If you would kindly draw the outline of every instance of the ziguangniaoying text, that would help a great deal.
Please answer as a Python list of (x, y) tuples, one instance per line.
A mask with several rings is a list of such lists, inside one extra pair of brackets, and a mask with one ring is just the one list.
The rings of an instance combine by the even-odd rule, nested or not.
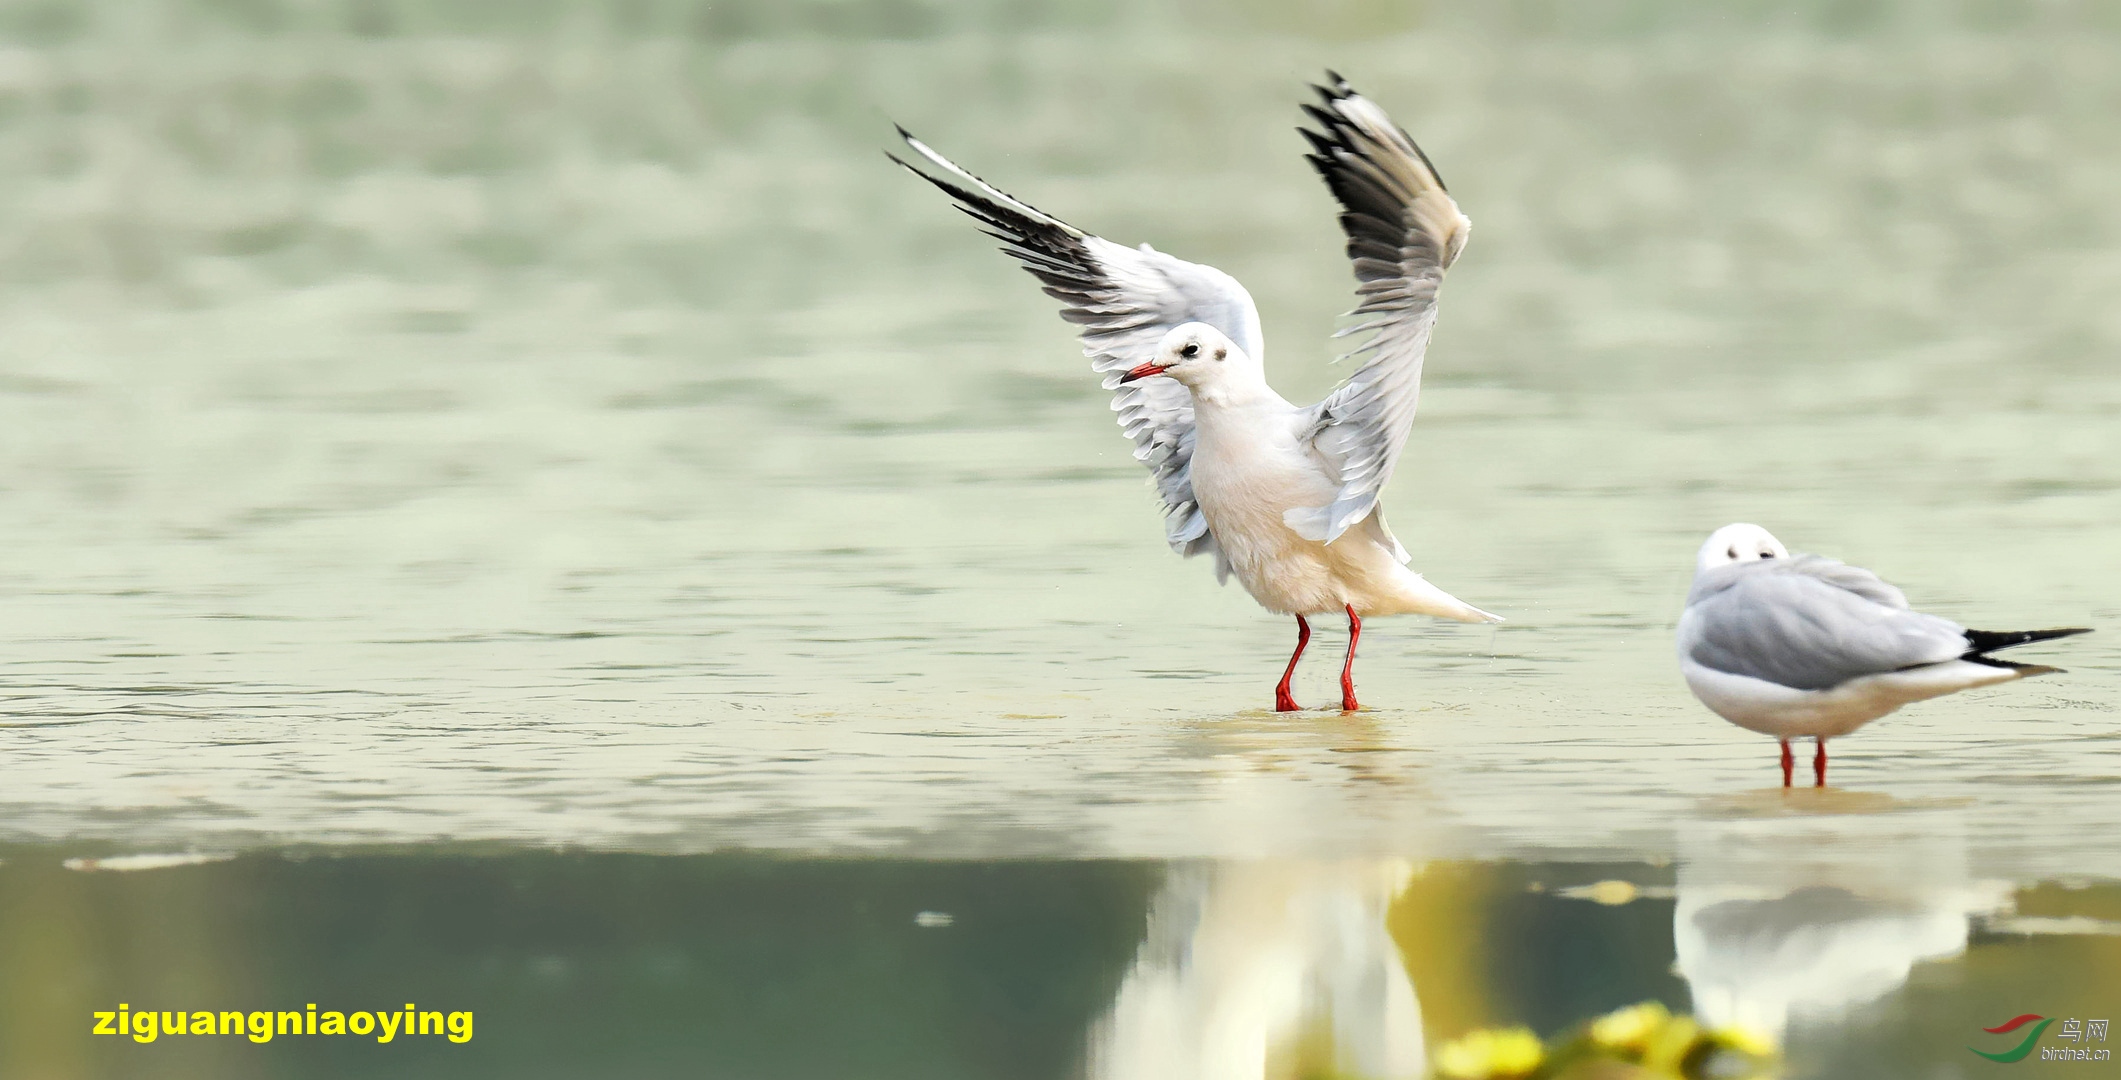
[(400, 1011), (319, 1011), (313, 1002), (300, 1011), (131, 1011), (129, 1004), (121, 1003), (115, 1011), (94, 1011), (93, 1034), (127, 1036), (140, 1043), (151, 1043), (160, 1038), (187, 1035), (240, 1035), (255, 1043), (267, 1043), (277, 1036), (335, 1035), (373, 1036), (380, 1043), (389, 1043), (398, 1037), (441, 1036), (456, 1044), (472, 1040), (475, 1019), (471, 1011), (420, 1011), (410, 1002)]

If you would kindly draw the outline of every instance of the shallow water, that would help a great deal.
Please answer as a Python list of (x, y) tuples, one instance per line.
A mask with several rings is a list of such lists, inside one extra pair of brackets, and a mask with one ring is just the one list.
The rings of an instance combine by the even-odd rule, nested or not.
[[(1342, 3), (1297, 17), (1276, 5), (211, 5), (17, 6), (0, 22), (0, 830), (34, 865), (131, 851), (370, 858), (377, 894), (416, 887), (430, 871), (386, 852), (535, 862), (554, 849), (714, 868), (715, 852), (920, 860), (1122, 860), (1024, 864), (1060, 876), (1128, 866), (1100, 993), (1116, 993), (1167, 868), (1397, 860), (1507, 877), (1519, 866), (1703, 867), (1697, 838), (1724, 828), (1827, 829), (1826, 860), (1859, 867), (1900, 846), (1871, 820), (1950, 821), (1944, 909), (1980, 936), (2028, 897), (2121, 875), (2121, 639), (2107, 632), (2039, 648), (2067, 673), (1919, 705), (1834, 744), (1836, 791), (1784, 801), (1770, 743), (1716, 721), (1678, 683), (1668, 640), (1699, 537), (1733, 519), (1879, 571), (1925, 607), (1983, 628), (2113, 623), (2121, 474), (2115, 116), (2121, 27), (2104, 8), (1813, 4), (1723, 11)], [(1361, 714), (1266, 712), (1291, 628), (1164, 549), (1154, 504), (1052, 304), (932, 193), (881, 159), (894, 119), (1006, 189), (1099, 233), (1220, 265), (1260, 299), (1276, 386), (1309, 401), (1336, 379), (1327, 335), (1351, 294), (1327, 196), (1297, 155), (1301, 84), (1333, 65), (1419, 137), (1477, 228), (1447, 287), (1420, 417), (1386, 503), (1419, 571), (1509, 622), (1496, 629), (1377, 619), (1363, 637)], [(1561, 1005), (1446, 1012), (1409, 959), (1430, 1038), (1513, 1018), (1561, 1026)], [(1933, 1021), (2104, 1007), (2113, 977), (2088, 975), (2082, 997), (1990, 1015), (1964, 994)], [(1340, 638), (1323, 626), (1296, 696), (1331, 704)], [(1092, 1028), (1069, 1012), (1065, 1055), (1079, 1065)], [(1579, 994), (1571, 1017), (1625, 1001)]]

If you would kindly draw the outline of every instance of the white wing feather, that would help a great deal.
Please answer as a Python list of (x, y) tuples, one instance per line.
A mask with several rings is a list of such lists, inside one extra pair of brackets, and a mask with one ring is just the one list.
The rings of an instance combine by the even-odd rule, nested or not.
[(1167, 540), (1182, 555), (1216, 554), (1219, 579), (1229, 571), (1195, 499), (1189, 474), (1195, 435), (1191, 398), (1186, 388), (1169, 379), (1145, 379), (1121, 385), (1124, 372), (1154, 358), (1155, 347), (1168, 330), (1190, 321), (1210, 324), (1256, 359), (1264, 351), (1258, 313), (1249, 293), (1232, 277), (1212, 267), (1184, 261), (1144, 245), (1133, 249), (1084, 232), (992, 187), (900, 129), (906, 144), (941, 176), (895, 161), (945, 192), (1042, 282), (1046, 293), (1064, 302), (1063, 319), (1080, 326), (1084, 351), (1110, 391), (1121, 428), (1135, 443), (1134, 456), (1148, 467), (1165, 508)]

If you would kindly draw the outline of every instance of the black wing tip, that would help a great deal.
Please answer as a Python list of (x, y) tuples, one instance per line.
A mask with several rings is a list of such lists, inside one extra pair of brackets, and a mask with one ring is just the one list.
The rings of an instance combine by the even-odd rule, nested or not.
[[(892, 161), (913, 174), (933, 183), (937, 182), (935, 178), (922, 169), (916, 167), (891, 150), (884, 150), (885, 156)], [(909, 146), (918, 145), (918, 140), (902, 125), (894, 121), (893, 126), (896, 133)]]
[(1330, 132), (1336, 132), (1349, 122), (1339, 114), (1338, 103), (1358, 95), (1342, 76), (1328, 68), (1326, 85), (1310, 84), (1310, 88), (1317, 93), (1323, 106), (1306, 102), (1300, 105), (1304, 112)]
[(1335, 132), (1352, 125), (1340, 110), (1340, 103), (1360, 96), (1348, 81), (1336, 71), (1328, 69), (1326, 85), (1310, 84), (1310, 88), (1319, 96), (1320, 104), (1303, 103), (1302, 108), (1318, 122)]
[[(1328, 68), (1327, 75), (1333, 86), (1312, 86), (1320, 95), (1325, 108), (1307, 102), (1301, 105), (1302, 110), (1324, 129), (1322, 134), (1300, 126), (1296, 128), (1323, 154), (1331, 146), (1359, 156), (1365, 155), (1350, 134), (1357, 126), (1338, 110), (1338, 102), (1361, 96), (1337, 73)], [(1449, 189), (1439, 171), (1416, 140), (1402, 128), (1397, 128), (1399, 134), (1435, 180), (1439, 188), (1448, 193)], [(1323, 174), (1329, 165), (1314, 158), (1314, 162)]]
[(2071, 627), (2024, 631), (2002, 632), (1968, 630), (1964, 632), (1970, 648), (1964, 659), (1988, 660), (1982, 654), (2026, 644), (2062, 638), (2092, 632), (2092, 627)]
[(2066, 673), (2066, 669), (2045, 665), (2018, 663), (1982, 655), (1971, 654), (1961, 658), (1964, 661), (2015, 672), (2020, 678), (2049, 674)]
[[(972, 189), (917, 166), (886, 149), (885, 157), (951, 197), (955, 209), (974, 220), (981, 233), (1003, 242), (1005, 251), (1018, 259), (1024, 268), (1051, 286), (1065, 286), (1072, 289), (1092, 289), (1108, 287), (1103, 271), (1083, 243), (1088, 235), (975, 178), (971, 178), (986, 191)], [(910, 144), (916, 141), (902, 126), (893, 125)]]
[(1299, 107), (1320, 130), (1300, 125), (1295, 129), (1312, 148), (1313, 154), (1307, 155), (1323, 173), (1331, 166), (1331, 158), (1335, 151), (1354, 152), (1347, 132), (1349, 124), (1337, 113), (1310, 103), (1303, 103)]
[(960, 203), (969, 202), (981, 203), (986, 202), (974, 194), (911, 163), (889, 150), (884, 150), (885, 156), (908, 173), (936, 187)]
[(1319, 92), (1317, 103), (1305, 102), (1301, 107), (1316, 121), (1337, 127), (1347, 124), (1345, 117), (1340, 117), (1340, 103), (1356, 95), (1345, 84), (1338, 87), (1320, 87), (1314, 84), (1312, 88)]

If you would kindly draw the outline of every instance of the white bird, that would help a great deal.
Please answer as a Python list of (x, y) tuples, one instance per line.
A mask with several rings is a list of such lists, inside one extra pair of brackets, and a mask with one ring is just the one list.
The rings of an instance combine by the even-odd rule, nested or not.
[(1970, 630), (1948, 619), (1913, 611), (1901, 591), (1868, 571), (1817, 555), (1794, 556), (1764, 528), (1739, 522), (1714, 531), (1699, 551), (1696, 572), (1677, 631), (1678, 660), (1689, 688), (1708, 707), (1735, 725), (1779, 739), (1784, 787), (1790, 786), (1793, 768), (1792, 737), (1815, 738), (1814, 785), (1825, 786), (1827, 738), (1842, 736), (1906, 704), (1963, 690), (2060, 670), (1999, 660), (1986, 654), (2008, 647), (2088, 632), (2087, 627), (2005, 632)]
[(1304, 106), (1323, 131), (1300, 129), (1314, 149), (1308, 157), (1339, 201), (1361, 301), (1351, 314), (1369, 318), (1341, 333), (1372, 332), (1349, 379), (1317, 405), (1293, 406), (1264, 380), (1260, 319), (1250, 295), (1234, 278), (1210, 266), (1183, 261), (1149, 247), (1131, 248), (1085, 233), (990, 186), (900, 129), (903, 140), (933, 171), (895, 161), (947, 193), (1063, 304), (1062, 318), (1081, 327), (1085, 353), (1114, 395), (1112, 406), (1163, 499), (1169, 545), (1184, 556), (1213, 554), (1219, 583), (1233, 575), (1263, 608), (1297, 618), (1299, 641), (1275, 693), (1277, 711), (1297, 710), (1288, 685), (1311, 634), (1305, 616), (1345, 611), (1351, 637), (1342, 675), (1342, 709), (1358, 709), (1351, 671), (1363, 616), (1412, 612), (1468, 622), (1500, 622), (1500, 618), (1458, 600), (1404, 567), (1411, 557), (1386, 526), (1378, 499), (1396, 464), (1415, 414), (1423, 359), (1436, 317), (1436, 290), (1471, 229), (1419, 147), (1380, 110), (1330, 72), (1320, 106)]

